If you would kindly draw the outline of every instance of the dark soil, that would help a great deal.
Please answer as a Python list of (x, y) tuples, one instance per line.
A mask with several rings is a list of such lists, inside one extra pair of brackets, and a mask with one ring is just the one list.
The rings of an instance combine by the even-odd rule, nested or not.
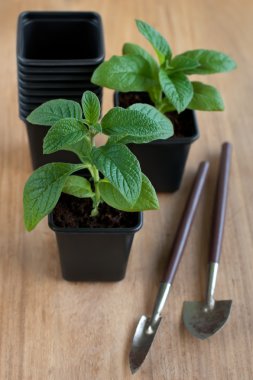
[[(171, 121), (174, 127), (174, 136), (171, 138), (186, 137), (191, 136), (192, 130), (194, 127), (192, 123), (192, 117), (189, 117), (190, 110), (186, 110), (179, 114), (175, 111), (169, 112), (165, 114)], [(127, 93), (119, 93), (119, 106), (126, 108), (135, 103), (146, 103), (152, 105), (153, 104), (147, 92), (129, 92)]]
[(124, 93), (120, 92), (119, 95), (119, 106), (124, 108), (128, 108), (131, 105), (137, 103), (146, 103), (152, 105), (154, 105), (153, 104), (147, 92), (132, 92)]
[(104, 203), (100, 204), (99, 209), (99, 215), (95, 217), (91, 217), (90, 215), (92, 208), (92, 203), (91, 199), (85, 198), (77, 198), (73, 196), (65, 194), (62, 194), (53, 212), (53, 218), (55, 225), (59, 227), (70, 228), (127, 228), (134, 227), (137, 223), (137, 213), (132, 213), (120, 211), (113, 208)]

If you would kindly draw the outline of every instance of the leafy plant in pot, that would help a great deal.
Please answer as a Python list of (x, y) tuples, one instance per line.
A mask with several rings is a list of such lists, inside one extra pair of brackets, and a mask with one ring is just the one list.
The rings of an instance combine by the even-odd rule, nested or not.
[(198, 138), (199, 134), (195, 116), (194, 110), (209, 111), (222, 111), (224, 107), (223, 101), (217, 89), (212, 86), (196, 81), (190, 81), (188, 77), (193, 74), (211, 74), (229, 71), (233, 70), (236, 66), (235, 62), (227, 55), (217, 51), (201, 49), (187, 51), (173, 57), (171, 47), (163, 36), (151, 26), (145, 22), (137, 20), (136, 25), (141, 34), (150, 42), (156, 53), (158, 61), (144, 49), (140, 46), (132, 43), (124, 43), (123, 48), (123, 56), (113, 56), (107, 61), (101, 64), (93, 73), (92, 80), (94, 84), (117, 90), (114, 96), (115, 104), (124, 107), (140, 102), (152, 104), (161, 112), (172, 120), (174, 126), (175, 136), (169, 140), (155, 141), (141, 146), (131, 143), (130, 148), (140, 161), (143, 171), (150, 179), (157, 191), (176, 191), (180, 185), (191, 143)]
[[(44, 216), (49, 215), (49, 225), (56, 233), (60, 256), (63, 277), (68, 280), (79, 281), (117, 281), (124, 278), (134, 233), (142, 227), (142, 211), (155, 209), (159, 207), (157, 196), (151, 182), (142, 172), (138, 160), (125, 144), (130, 143), (146, 143), (156, 139), (166, 139), (174, 133), (171, 122), (153, 107), (146, 104), (133, 105), (127, 109), (116, 107), (110, 110), (99, 123), (100, 111), (100, 102), (94, 93), (87, 91), (82, 96), (82, 109), (78, 102), (60, 99), (48, 101), (37, 108), (27, 117), (30, 123), (51, 126), (43, 141), (43, 151), (45, 155), (61, 150), (73, 151), (81, 162), (77, 164), (63, 163), (49, 163), (35, 170), (26, 183), (23, 198), (25, 227), (30, 232)], [(95, 136), (101, 132), (109, 137), (103, 146), (97, 147), (95, 143)]]

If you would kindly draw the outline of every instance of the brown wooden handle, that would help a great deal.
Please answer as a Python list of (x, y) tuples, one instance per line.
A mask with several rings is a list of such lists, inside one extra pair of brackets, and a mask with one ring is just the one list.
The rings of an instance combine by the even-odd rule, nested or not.
[(167, 268), (166, 268), (162, 282), (166, 282), (172, 284), (175, 275), (183, 253), (190, 230), (193, 220), (199, 201), (203, 188), (206, 178), (209, 166), (209, 162), (205, 161), (200, 164), (192, 187), (180, 222), (173, 244)]
[(229, 178), (231, 161), (232, 145), (229, 143), (224, 143), (222, 146), (219, 171), (217, 183), (216, 193), (214, 203), (214, 208), (213, 215), (211, 236), (210, 249), (210, 261), (218, 263), (220, 258), (221, 253), (223, 233), (224, 227), (226, 208), (227, 203), (228, 187)]

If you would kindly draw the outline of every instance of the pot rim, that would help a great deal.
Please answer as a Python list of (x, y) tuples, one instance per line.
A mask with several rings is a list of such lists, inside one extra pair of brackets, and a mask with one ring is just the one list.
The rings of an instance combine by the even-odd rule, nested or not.
[[(86, 65), (84, 66), (99, 65), (103, 61), (105, 57), (105, 53), (103, 31), (102, 19), (99, 13), (91, 11), (90, 12), (80, 11), (24, 11), (20, 13), (18, 18), (17, 33), (17, 61), (25, 65), (39, 66), (43, 65), (48, 66), (79, 66)], [(32, 21), (28, 19), (32, 17), (35, 21), (37, 16), (40, 21), (42, 17), (45, 21), (55, 19), (59, 21), (61, 18), (68, 17), (73, 21), (78, 20), (82, 17), (90, 18), (90, 21), (95, 21), (97, 25), (98, 30), (100, 30), (100, 49), (99, 53), (96, 57), (92, 58), (84, 59), (40, 59), (34, 59), (23, 57), (21, 53), (23, 45), (22, 38), (21, 28)]]
[(141, 211), (139, 212), (135, 212), (133, 213), (138, 214), (138, 217), (136, 226), (121, 228), (123, 227), (115, 228), (97, 228), (99, 227), (93, 228), (87, 227), (77, 228), (59, 227), (55, 225), (53, 218), (53, 213), (51, 212), (48, 216), (48, 225), (50, 229), (57, 233), (79, 234), (124, 234), (135, 233), (141, 229), (143, 225), (143, 212)]

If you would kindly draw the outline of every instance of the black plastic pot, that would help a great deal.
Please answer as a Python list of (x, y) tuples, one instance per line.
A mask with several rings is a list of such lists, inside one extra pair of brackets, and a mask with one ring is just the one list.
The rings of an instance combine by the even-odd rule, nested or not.
[(33, 111), (37, 106), (38, 108), (38, 104), (31, 103), (29, 102), (30, 103), (25, 103), (21, 101), (19, 101), (19, 107), (21, 111), (29, 112)]
[(24, 121), (27, 129), (30, 152), (32, 160), (32, 165), (34, 170), (43, 165), (52, 162), (60, 162), (79, 163), (80, 161), (74, 153), (66, 151), (61, 151), (46, 155), (43, 154), (43, 140), (49, 129), (49, 126), (34, 125), (25, 120)]
[[(61, 95), (60, 97), (58, 96), (53, 96), (45, 98), (25, 97), (21, 95), (19, 97), (19, 107), (20, 111), (27, 111), (31, 112), (33, 110), (41, 104), (49, 100), (54, 99), (62, 98), (64, 99), (73, 100), (80, 103), (80, 97), (66, 96)], [(102, 93), (97, 92), (93, 91), (97, 96), (99, 98), (101, 105), (102, 103)]]
[(25, 12), (21, 13), (18, 20), (17, 37), (17, 54), (19, 109), (20, 118), (25, 121), (34, 169), (51, 161), (78, 162), (76, 156), (70, 152), (63, 151), (50, 155), (43, 155), (42, 150), (43, 140), (49, 127), (32, 125), (25, 120), (28, 114), (41, 104), (49, 100), (61, 98), (73, 100), (80, 102), (82, 93), (86, 90), (94, 91), (102, 104), (102, 88), (91, 84), (90, 79), (95, 69), (104, 59), (104, 49), (103, 28), (100, 15), (94, 12), (46, 12)]
[[(20, 109), (19, 113), (20, 117), (24, 122), (26, 126), (28, 137), (30, 152), (32, 161), (32, 165), (34, 170), (43, 165), (52, 162), (59, 162), (80, 163), (77, 157), (74, 153), (66, 151), (62, 151), (56, 152), (52, 154), (46, 155), (43, 154), (43, 140), (49, 129), (49, 127), (40, 125), (34, 125), (28, 122), (26, 118), (30, 112), (38, 106), (38, 104), (31, 105), (26, 105), (20, 102)], [(99, 100), (102, 105), (102, 94), (98, 96)]]
[[(139, 160), (142, 170), (150, 180), (155, 188), (157, 192), (174, 192), (179, 189), (182, 179), (191, 144), (199, 138), (199, 132), (196, 120), (195, 113), (191, 110), (186, 110), (178, 116), (180, 122), (184, 122), (187, 118), (187, 135), (183, 137), (172, 136), (172, 138), (165, 140), (159, 140), (145, 144), (128, 144), (129, 147)], [(119, 97), (119, 93), (114, 93), (114, 102), (115, 106), (120, 106)]]
[(90, 86), (84, 85), (82, 89), (74, 89), (70, 90), (70, 89), (66, 90), (62, 89), (50, 89), (52, 90), (46, 89), (42, 89), (44, 90), (38, 89), (23, 89), (20, 87), (19, 91), (21, 96), (28, 97), (47, 97), (50, 92), (50, 97), (52, 96), (56, 96), (59, 98), (68, 96), (73, 97), (79, 97), (80, 100), (83, 93), (83, 92), (87, 90), (95, 92), (100, 92), (98, 91), (100, 90), (93, 86)]
[[(62, 94), (61, 96), (57, 95), (51, 95), (50, 92), (48, 96), (41, 97), (39, 96), (25, 96), (20, 93), (19, 94), (19, 98), (20, 102), (27, 104), (36, 104), (37, 106), (47, 101), (54, 99), (60, 99), (58, 98), (73, 100), (79, 102), (81, 101), (81, 96), (79, 95), (73, 96), (65, 94), (66, 95)], [(99, 96), (101, 91), (97, 90), (96, 91), (92, 91), (98, 96)], [(82, 90), (85, 91), (85, 90), (86, 89)]]
[[(38, 106), (46, 101), (56, 98), (56, 99), (60, 98), (73, 100), (79, 103), (80, 103), (81, 97), (75, 97), (66, 95), (65, 97), (64, 95), (58, 96), (53, 96), (45, 98), (44, 98), (25, 97), (21, 95), (18, 97), (23, 99), (19, 99), (19, 108), (20, 114), (24, 115), (25, 113), (25, 117)], [(97, 96), (101, 104), (102, 104), (103, 95), (102, 90), (100, 91), (93, 91)]]
[(131, 228), (82, 228), (78, 229), (62, 228), (57, 227), (54, 223), (52, 214), (49, 215), (49, 226), (56, 234), (63, 279), (70, 281), (121, 281), (125, 276), (129, 255), (134, 235), (142, 226), (143, 222), (143, 217), (142, 213), (135, 213), (136, 217), (136, 225)]
[(25, 66), (90, 66), (99, 65), (104, 59), (104, 46), (102, 22), (100, 15), (94, 12), (43, 12), (25, 12), (21, 13), (18, 20), (17, 47), (17, 58), (20, 63)]
[(19, 80), (21, 79), (22, 81), (29, 82), (41, 82), (42, 84), (45, 82), (60, 82), (64, 81), (73, 82), (84, 82), (90, 79), (92, 75), (93, 71), (91, 73), (85, 74), (87, 73), (81, 74), (51, 74), (45, 74), (47, 75), (39, 74), (25, 74), (19, 71), (18, 74)]
[[(46, 97), (25, 96), (19, 93), (19, 100), (21, 103), (29, 105), (29, 104), (38, 106), (43, 103), (50, 100), (55, 99), (59, 99), (59, 96), (55, 95), (50, 95)], [(69, 96), (68, 99), (71, 99), (75, 101), (80, 101), (80, 97), (78, 96)], [(61, 97), (64, 98), (64, 96)]]
[(66, 82), (62, 81), (58, 82), (50, 82), (46, 81), (42, 82), (36, 81), (38, 82), (26, 82), (20, 79), (19, 80), (18, 85), (19, 83), (19, 89), (23, 89), (38, 90), (42, 89), (43, 90), (50, 90), (48, 91), (55, 90), (61, 90), (66, 89), (67, 91), (73, 89), (83, 89), (84, 87), (84, 83), (88, 82), (89, 78), (88, 77), (86, 81), (74, 82)]
[(56, 66), (51, 67), (51, 66), (47, 67), (41, 66), (25, 66), (20, 63), (18, 63), (18, 70), (24, 74), (41, 74), (45, 75), (58, 74), (78, 74), (76, 75), (85, 74), (90, 75), (95, 69), (98, 65), (90, 66), (83, 67), (81, 66), (76, 66), (78, 67), (72, 66), (68, 67)]

